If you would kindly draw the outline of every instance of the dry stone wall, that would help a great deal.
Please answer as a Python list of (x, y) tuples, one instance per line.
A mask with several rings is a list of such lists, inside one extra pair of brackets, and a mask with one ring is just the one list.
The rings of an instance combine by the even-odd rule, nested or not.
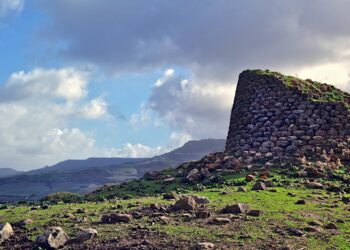
[(310, 99), (310, 95), (304, 94), (297, 88), (288, 86), (281, 76), (270, 74), (261, 74), (257, 71), (244, 71), (240, 75), (231, 116), (229, 131), (225, 151), (238, 158), (242, 158), (247, 162), (253, 162), (267, 157), (278, 159), (294, 156), (307, 158), (309, 160), (320, 160), (328, 162), (333, 162), (339, 165), (343, 163), (349, 163), (350, 159), (349, 151), (350, 147), (350, 113), (345, 104), (341, 102), (315, 102)]

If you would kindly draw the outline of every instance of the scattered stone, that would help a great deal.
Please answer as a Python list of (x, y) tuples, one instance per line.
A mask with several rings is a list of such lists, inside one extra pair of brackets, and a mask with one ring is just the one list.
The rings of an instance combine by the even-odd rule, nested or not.
[(93, 238), (98, 236), (98, 233), (96, 229), (90, 228), (86, 228), (88, 229), (83, 229), (79, 232), (78, 233), (76, 237), (76, 239), (78, 242), (82, 242), (87, 241), (93, 239)]
[(245, 179), (248, 183), (249, 182), (253, 180), (254, 180), (255, 176), (253, 175), (247, 175)]
[(304, 235), (304, 234), (301, 230), (294, 228), (290, 228), (288, 229), (289, 235), (294, 236), (300, 237)]
[(306, 204), (306, 201), (304, 200), (299, 200), (295, 202), (295, 204), (302, 205)]
[(195, 201), (196, 203), (201, 205), (202, 204), (206, 204), (210, 203), (210, 200), (208, 198), (201, 196), (192, 195), (192, 197)]
[(253, 187), (252, 190), (253, 190), (257, 191), (266, 190), (266, 186), (264, 182), (260, 181), (257, 181)]
[(342, 200), (343, 203), (348, 204), (350, 203), (350, 197), (345, 197), (343, 196), (341, 200)]
[(211, 217), (211, 213), (209, 211), (205, 210), (198, 210), (195, 215), (197, 217), (195, 218), (201, 219), (205, 219)]
[(175, 204), (170, 207), (170, 210), (174, 212), (176, 211), (183, 210), (188, 211), (192, 211), (196, 209), (197, 207), (197, 203), (193, 197), (191, 196), (182, 196)]
[(218, 225), (222, 225), (230, 223), (232, 221), (230, 220), (231, 219), (218, 217), (213, 219), (209, 222), (209, 224)]
[(194, 248), (194, 250), (202, 250), (213, 249), (215, 248), (215, 244), (208, 242), (199, 242), (201, 243), (197, 243), (197, 244)]
[(166, 200), (175, 200), (177, 198), (175, 194), (173, 193), (167, 193), (163, 195), (163, 199)]
[(8, 223), (4, 223), (6, 224), (0, 224), (0, 243), (6, 240), (11, 237), (14, 233), (14, 232), (11, 225)]
[(85, 213), (85, 209), (83, 208), (78, 208), (76, 212), (77, 213), (81, 214), (84, 213)]
[(131, 220), (132, 216), (129, 214), (115, 213), (111, 213), (109, 217), (110, 217), (110, 223), (129, 223)]
[(247, 189), (245, 187), (241, 186), (239, 186), (237, 190), (237, 192), (247, 192)]
[(38, 247), (41, 247), (45, 249), (57, 249), (64, 246), (67, 242), (68, 242), (69, 238), (66, 233), (65, 233), (61, 227), (52, 227), (47, 230), (44, 234), (37, 237), (35, 241), (35, 245)]
[(262, 215), (262, 211), (260, 210), (252, 210), (248, 212), (249, 217), (250, 216), (259, 217)]
[(247, 204), (241, 203), (237, 203), (239, 204), (229, 205), (224, 208), (223, 208), (221, 212), (225, 214), (236, 214), (245, 213), (247, 212), (249, 208)]
[(170, 184), (175, 182), (177, 180), (173, 177), (169, 177), (171, 178), (167, 178), (163, 180), (163, 183), (166, 184)]
[(189, 221), (193, 218), (191, 214), (187, 213), (185, 213), (180, 216), (182, 217), (184, 221)]
[(334, 230), (338, 229), (338, 226), (334, 223), (330, 223), (326, 225), (325, 228), (326, 229)]
[(322, 224), (318, 221), (310, 221), (308, 224), (312, 226), (322, 226)]
[(45, 210), (49, 208), (50, 207), (46, 204), (45, 204), (41, 206), (42, 207), (40, 208)]
[(294, 193), (288, 192), (288, 194), (287, 195), (292, 197), (296, 197), (297, 195)]
[(316, 227), (308, 226), (309, 227), (305, 227), (304, 229), (306, 232), (317, 233), (321, 232), (321, 230), (320, 229)]
[(170, 220), (170, 218), (166, 216), (163, 215), (163, 216), (158, 217), (158, 220), (163, 224), (169, 224)]
[(306, 185), (307, 188), (314, 189), (323, 189), (324, 187), (324, 185), (320, 183), (316, 182), (308, 182)]
[(20, 221), (14, 224), (14, 226), (22, 227), (26, 227), (24, 226), (29, 225), (33, 223), (33, 220), (28, 218), (27, 219)]
[(67, 213), (63, 215), (63, 218), (75, 219), (75, 216), (74, 215), (70, 213)]
[(135, 212), (131, 212), (133, 213), (131, 214), (134, 219), (141, 219), (142, 218), (142, 214), (140, 212), (134, 211)]

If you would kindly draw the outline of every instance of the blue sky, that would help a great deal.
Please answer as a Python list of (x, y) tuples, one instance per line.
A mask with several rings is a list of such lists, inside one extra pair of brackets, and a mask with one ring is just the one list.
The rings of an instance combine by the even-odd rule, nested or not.
[(160, 154), (180, 146), (190, 139), (215, 138), (225, 138), (238, 75), (245, 68), (267, 68), (289, 74), (331, 83), (344, 90), (349, 90), (350, 48), (350, 18), (346, 11), (350, 6), (348, 1), (341, 0), (334, 3), (325, 0), (315, 1), (268, 1), (270, 8), (265, 8), (267, 1), (194, 0), (190, 1), (151, 0), (147, 1), (111, 0), (101, 1), (93, 0), (79, 1), (57, 0), (0, 0), (0, 114), (2, 118), (0, 122), (0, 167), (9, 167), (25, 170), (53, 164), (64, 159), (80, 159), (94, 156), (109, 157), (145, 157)]

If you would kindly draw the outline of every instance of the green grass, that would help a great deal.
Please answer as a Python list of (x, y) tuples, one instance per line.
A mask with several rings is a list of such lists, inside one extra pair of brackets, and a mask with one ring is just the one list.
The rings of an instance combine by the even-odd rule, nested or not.
[(322, 83), (310, 80), (305, 80), (292, 76), (284, 75), (280, 73), (267, 70), (250, 70), (259, 75), (274, 76), (281, 79), (288, 87), (297, 89), (309, 97), (309, 100), (313, 102), (337, 102), (342, 103), (350, 110), (350, 94), (349, 94), (338, 89), (332, 85), (329, 85)]

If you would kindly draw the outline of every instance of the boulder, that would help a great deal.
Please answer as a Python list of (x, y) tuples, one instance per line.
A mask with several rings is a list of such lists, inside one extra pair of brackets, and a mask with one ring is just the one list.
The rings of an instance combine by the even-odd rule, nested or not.
[(183, 210), (188, 211), (192, 211), (196, 209), (197, 207), (197, 203), (193, 197), (191, 196), (182, 196), (174, 205), (170, 207), (170, 210), (174, 212), (175, 211)]
[(0, 243), (5, 240), (6, 240), (11, 237), (14, 233), (14, 232), (11, 225), (8, 223), (4, 223), (6, 224), (0, 224)]
[(334, 223), (330, 223), (326, 225), (325, 228), (325, 229), (329, 229), (334, 230), (338, 229), (338, 226)]
[(254, 180), (255, 176), (253, 175), (247, 175), (245, 179), (245, 180), (249, 182), (250, 181)]
[(33, 220), (32, 220), (28, 218), (27, 219), (20, 221), (14, 224), (14, 226), (22, 227), (26, 227), (24, 226), (29, 225), (33, 223)]
[(87, 241), (93, 239), (93, 238), (98, 236), (98, 233), (96, 229), (90, 228), (86, 228), (88, 229), (83, 229), (79, 232), (77, 234), (76, 239), (78, 242), (82, 242)]
[(61, 227), (50, 227), (44, 234), (37, 237), (35, 241), (35, 245), (42, 248), (47, 249), (57, 249), (62, 247), (68, 242), (69, 238), (66, 233), (65, 233)]
[(223, 208), (221, 212), (225, 214), (236, 214), (245, 213), (247, 212), (249, 208), (247, 204), (241, 203), (237, 203), (239, 204), (229, 205), (224, 208)]
[(201, 219), (205, 219), (211, 217), (211, 213), (209, 211), (205, 210), (198, 210), (195, 215), (197, 217), (195, 218)]

